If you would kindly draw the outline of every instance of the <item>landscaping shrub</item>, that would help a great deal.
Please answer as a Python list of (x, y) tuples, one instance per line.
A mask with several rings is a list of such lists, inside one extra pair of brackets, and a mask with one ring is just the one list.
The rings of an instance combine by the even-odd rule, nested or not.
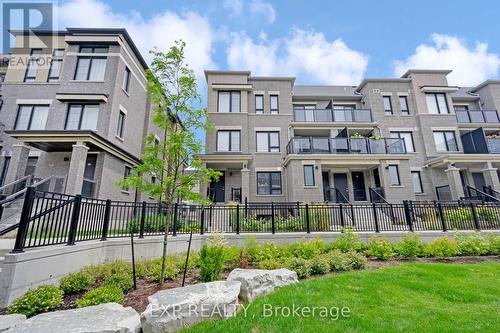
[(238, 265), (240, 257), (240, 253), (241, 251), (239, 247), (235, 246), (224, 246), (223, 249), (223, 265), (228, 268), (234, 268)]
[(105, 285), (92, 290), (85, 293), (81, 299), (76, 300), (76, 305), (78, 308), (105, 303), (113, 302), (120, 303), (123, 301), (123, 294), (122, 290), (118, 287), (114, 285)]
[(358, 252), (354, 251), (349, 251), (344, 254), (348, 263), (350, 264), (351, 268), (355, 270), (363, 269), (367, 266), (367, 261), (366, 257), (362, 254)]
[[(330, 231), (330, 210), (328, 206), (324, 204), (315, 204), (309, 206), (309, 222), (311, 231)], [(303, 225), (306, 226), (306, 215), (305, 210), (300, 216)]]
[(133, 285), (133, 280), (132, 276), (124, 273), (118, 273), (107, 277), (103, 285), (112, 285), (118, 287), (124, 292), (125, 292), (131, 289)]
[(188, 233), (192, 232), (194, 233), (198, 233), (201, 231), (201, 227), (199, 223), (195, 222), (189, 222), (186, 224), (180, 225), (178, 228), (178, 232), (184, 233)]
[(7, 310), (8, 313), (14, 313), (23, 314), (27, 316), (32, 316), (36, 314), (53, 310), (61, 305), (63, 295), (63, 291), (55, 286), (51, 285), (44, 285), (31, 289), (22, 296), (16, 299), (13, 303)]
[(259, 268), (264, 269), (270, 270), (282, 268), (283, 267), (283, 263), (279, 260), (277, 258), (274, 258), (270, 259), (266, 259), (260, 262), (259, 263)]
[(473, 218), (471, 209), (468, 207), (464, 207), (460, 208), (448, 208), (443, 210), (443, 216), (447, 224), (448, 228), (452, 229), (464, 225), (468, 225), (466, 224), (472, 225)]
[(243, 251), (249, 256), (252, 261), (252, 262), (256, 262), (256, 259), (259, 248), (259, 245), (255, 237), (247, 237), (244, 242)]
[(318, 238), (316, 238), (303, 242), (299, 243), (295, 243), (293, 248), (294, 250), (294, 255), (299, 258), (310, 259), (326, 251), (326, 246), (323, 240)]
[(368, 249), (367, 254), (381, 260), (386, 260), (394, 256), (393, 245), (385, 238), (381, 238), (374, 236), (372, 236), (370, 241), (368, 245)]
[(280, 215), (276, 215), (275, 218), (275, 230), (279, 232), (286, 231), (305, 231), (306, 227), (305, 222), (301, 219), (290, 214), (286, 216)]
[(94, 284), (96, 280), (88, 271), (83, 270), (78, 272), (70, 274), (61, 278), (60, 283), (60, 289), (66, 294), (70, 294), (78, 292)]
[(420, 239), (419, 235), (415, 233), (409, 233), (404, 235), (401, 241), (395, 244), (395, 249), (399, 257), (408, 258), (413, 258), (422, 255), (424, 245)]
[(296, 272), (299, 278), (303, 279), (309, 277), (311, 273), (311, 263), (307, 260), (300, 258), (292, 258), (288, 260), (287, 264), (287, 268), (291, 270)]
[(202, 282), (208, 282), (218, 280), (222, 271), (224, 258), (223, 255), (224, 249), (224, 245), (212, 244), (204, 244), (200, 252), (200, 278)]
[(330, 263), (328, 258), (324, 255), (318, 255), (310, 259), (311, 271), (312, 274), (324, 274), (330, 271)]
[(281, 249), (273, 242), (267, 242), (263, 244), (259, 246), (258, 246), (254, 256), (255, 261), (259, 262), (266, 259), (278, 258), (281, 257)]
[[(176, 278), (180, 274), (182, 269), (182, 265), (181, 261), (178, 257), (172, 256), (167, 256), (165, 264), (165, 268), (164, 279), (167, 280), (172, 280)], [(150, 268), (148, 278), (156, 282), (160, 282), (162, 262), (162, 258), (152, 259)]]
[(458, 233), (455, 234), (456, 239), (458, 244), (460, 255), (479, 256), (487, 254), (489, 250), (489, 245), (487, 241), (481, 236), (481, 234), (477, 232), (469, 235), (462, 235)]
[(443, 236), (438, 238), (431, 243), (425, 245), (424, 250), (424, 255), (430, 257), (434, 256), (439, 257), (449, 257), (458, 255), (460, 252), (457, 242), (448, 238), (447, 236)]
[(343, 252), (347, 252), (352, 250), (357, 251), (361, 250), (363, 248), (363, 244), (360, 239), (360, 236), (351, 229), (347, 228), (343, 228), (340, 235), (337, 238), (332, 244), (332, 247), (338, 249)]
[(489, 224), (491, 224), (495, 223), (499, 221), (500, 217), (496, 212), (494, 209), (488, 207), (482, 206), (483, 207), (478, 207), (476, 208), (476, 212), (479, 218)]
[(352, 269), (352, 265), (351, 261), (347, 255), (347, 254), (343, 253), (338, 250), (335, 250), (328, 253), (328, 258), (330, 266), (330, 271), (341, 272), (348, 271)]
[(492, 233), (491, 233), (487, 235), (487, 239), (489, 246), (489, 254), (496, 255), (500, 255), (500, 235), (496, 235)]
[[(164, 231), (165, 227), (165, 223), (168, 218), (167, 215), (159, 214), (150, 214), (145, 216), (144, 227), (144, 231), (147, 233), (160, 232)], [(138, 233), (140, 230), (140, 223), (141, 217), (139, 215), (135, 217), (128, 221), (127, 226), (127, 231), (129, 232)]]

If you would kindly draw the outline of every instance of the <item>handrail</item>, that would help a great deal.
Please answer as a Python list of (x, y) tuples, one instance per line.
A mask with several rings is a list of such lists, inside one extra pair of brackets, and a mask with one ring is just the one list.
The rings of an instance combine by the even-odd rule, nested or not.
[(31, 185), (36, 188), (45, 183), (53, 179), (54, 177), (55, 179), (55, 175), (51, 175), (47, 177)]
[(475, 196), (479, 198), (482, 196), (486, 198), (490, 199), (490, 201), (500, 202), (500, 199), (497, 198), (484, 192), (477, 189), (469, 185), (468, 185), (466, 186), (465, 186), (469, 198), (470, 198), (474, 197), (472, 196), (470, 191), (472, 190), (476, 192), (476, 194), (480, 194), (478, 195)]
[(384, 203), (389, 204), (389, 202), (379, 193), (375, 190), (375, 188), (370, 187), (369, 189), (370, 197), (370, 201), (373, 203), (375, 203), (374, 199), (372, 194), (374, 194), (384, 202)]
[(339, 202), (338, 198), (339, 196), (345, 200), (344, 202), (346, 203), (350, 203), (349, 202), (348, 196), (347, 198), (338, 188), (332, 187), (334, 188), (330, 188), (335, 191), (335, 197), (337, 200), (337, 202)]
[[(0, 206), (10, 202), (14, 200), (26, 192), (27, 188), (28, 187), (25, 187), (19, 191), (8, 196), (1, 200), (0, 201)], [(41, 185), (45, 183), (55, 177), (56, 176), (52, 175), (50, 176), (45, 178), (36, 183), (32, 184), (32, 186), (36, 188)], [(27, 177), (31, 177), (31, 175), (20, 178), (20, 180)]]
[(489, 194), (495, 197), (497, 196), (495, 195), (499, 195), (500, 197), (500, 192), (495, 190), (490, 186), (483, 186), (483, 190), (485, 193), (489, 192)]
[(0, 192), (1, 192), (6, 188), (10, 186), (14, 185), (23, 181), (31, 178), (32, 177), (31, 175), (27, 175), (27, 176), (22, 177), (12, 182), (7, 184), (0, 187)]
[(0, 231), (0, 236), (2, 236), (18, 228), (19, 224), (19, 223), (12, 225)]

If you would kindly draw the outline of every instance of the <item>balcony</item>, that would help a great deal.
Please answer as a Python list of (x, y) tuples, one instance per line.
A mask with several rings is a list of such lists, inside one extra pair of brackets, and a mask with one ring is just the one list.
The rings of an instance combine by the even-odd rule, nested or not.
[(488, 147), (489, 153), (494, 154), (500, 154), (500, 138), (487, 138), (486, 140)]
[(457, 123), (500, 123), (500, 119), (496, 110), (456, 110)]
[(465, 133), (461, 134), (461, 139), (465, 154), (500, 154), (500, 134), (496, 131), (486, 131), (482, 128), (479, 128), (472, 131)]
[(370, 109), (304, 109), (294, 108), (294, 121), (299, 122), (357, 122), (368, 123), (373, 121), (372, 114)]
[(339, 138), (317, 137), (303, 137), (299, 138), (292, 138), (287, 145), (287, 153), (290, 154), (405, 154), (407, 153), (404, 139), (394, 138), (382, 138), (378, 139), (366, 138)]

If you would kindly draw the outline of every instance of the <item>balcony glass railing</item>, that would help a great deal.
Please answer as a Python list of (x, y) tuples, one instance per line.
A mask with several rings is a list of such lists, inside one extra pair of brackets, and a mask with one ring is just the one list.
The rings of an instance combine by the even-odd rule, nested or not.
[(294, 108), (294, 121), (299, 122), (372, 122), (372, 115), (370, 109), (306, 109)]
[(457, 110), (456, 112), (457, 122), (460, 123), (500, 123), (500, 119), (496, 110)]
[(362, 138), (338, 138), (316, 137), (302, 137), (300, 138), (292, 138), (287, 145), (287, 150), (288, 154), (403, 154), (407, 153), (405, 144), (403, 139), (395, 138), (382, 138), (378, 139)]
[(500, 138), (486, 138), (487, 142), (489, 151), (491, 154), (500, 154)]

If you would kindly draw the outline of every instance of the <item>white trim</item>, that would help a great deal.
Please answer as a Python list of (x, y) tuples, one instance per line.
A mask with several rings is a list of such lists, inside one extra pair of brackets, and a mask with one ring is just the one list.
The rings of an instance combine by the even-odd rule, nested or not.
[(41, 151), (37, 150), (30, 150), (28, 156), (29, 157), (35, 157), (39, 158), (41, 155)]
[(434, 131), (456, 131), (457, 129), (457, 127), (431, 127), (431, 130)]
[(125, 107), (122, 107), (124, 106), (120, 104), (119, 106), (119, 110), (122, 111), (126, 116), (128, 113)]
[(409, 96), (409, 92), (399, 92), (397, 93), (398, 97), (400, 96), (404, 96), (408, 97)]
[(225, 90), (244, 91), (251, 91), (252, 87), (252, 85), (250, 84), (226, 84), (213, 83), (212, 82), (211, 87), (213, 90)]
[(12, 151), (5, 151), (5, 150), (1, 152), (1, 156), (4, 157), (11, 157), (12, 155)]
[(389, 130), (387, 131), (392, 132), (418, 132), (418, 128), (416, 127), (399, 127), (391, 128), (393, 127), (387, 129)]
[(314, 160), (302, 160), (302, 165), (312, 165), (316, 166), (316, 161)]
[(265, 91), (253, 91), (251, 92), (255, 95), (265, 95)]
[(313, 101), (309, 102), (305, 101), (293, 101), (292, 105), (317, 105), (318, 103)]
[(280, 95), (280, 91), (268, 91), (268, 95)]
[(398, 160), (386, 160), (385, 163), (386, 161), (386, 166), (393, 165), (398, 165), (398, 166), (400, 165), (400, 161)]
[(254, 172), (275, 172), (280, 171), (278, 172), (283, 172), (283, 168), (281, 167), (257, 167), (253, 169), (256, 171)]
[(242, 126), (215, 126), (215, 129), (218, 130), (242, 130)]
[(384, 96), (382, 97), (387, 96), (392, 97), (393, 93), (394, 92), (380, 92), (380, 95)]
[(412, 172), (413, 171), (419, 171), (419, 172), (423, 171), (423, 167), (410, 167), (410, 171)]
[(30, 105), (51, 105), (53, 100), (51, 99), (16, 99), (16, 104), (19, 105), (25, 105), (23, 104)]
[(455, 92), (459, 90), (457, 87), (441, 86), (425, 86), (420, 88), (420, 90), (423, 92), (433, 92), (440, 93)]
[(254, 127), (254, 131), (257, 132), (266, 132), (277, 131), (281, 132), (281, 128), (279, 127)]
[(89, 57), (104, 58), (108, 56), (117, 57), (121, 56), (120, 55), (120, 53), (90, 53), (72, 52), (67, 52), (66, 55), (69, 56), (74, 56)]

